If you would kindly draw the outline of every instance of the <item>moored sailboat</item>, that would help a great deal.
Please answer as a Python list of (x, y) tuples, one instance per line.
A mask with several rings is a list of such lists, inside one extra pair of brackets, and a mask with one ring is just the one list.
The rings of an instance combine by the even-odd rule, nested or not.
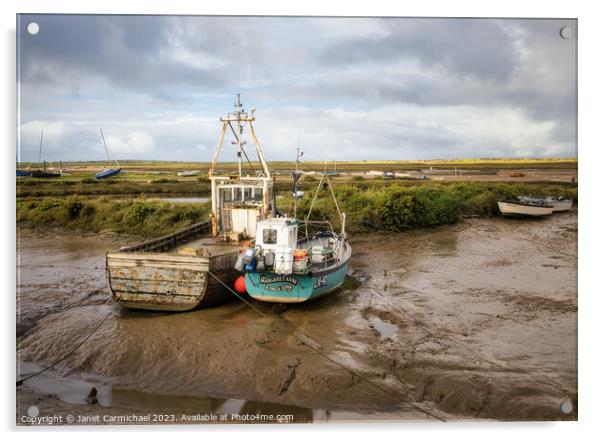
[[(98, 180), (118, 175), (122, 173), (122, 169), (119, 164), (115, 159), (116, 168), (112, 168), (104, 169), (100, 172), (95, 174), (94, 179)], [(108, 162), (110, 163), (111, 161), (108, 148), (107, 146), (102, 128), (100, 128), (100, 131)]]
[(59, 173), (48, 171), (46, 165), (46, 161), (42, 159), (43, 135), (44, 131), (42, 129), (41, 134), (38, 161), (38, 169), (31, 171), (29, 175), (35, 178), (53, 178), (62, 176), (60, 171)]

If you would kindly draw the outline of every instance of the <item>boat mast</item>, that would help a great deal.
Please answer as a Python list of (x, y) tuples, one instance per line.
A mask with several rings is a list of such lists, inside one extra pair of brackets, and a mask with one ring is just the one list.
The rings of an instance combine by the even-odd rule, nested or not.
[[(107, 146), (103, 132), (102, 128), (100, 128), (100, 131), (107, 158), (107, 159), (110, 165), (111, 160)], [(116, 163), (117, 167), (119, 167), (119, 164), (117, 160), (113, 161)]]
[(300, 148), (300, 142), (301, 136), (299, 133), (298, 144), (297, 142), (296, 153), (295, 170), (293, 173), (293, 195), (292, 193), (294, 203), (293, 218), (296, 218), (297, 208), (297, 202), (298, 196), (297, 192), (298, 190), (298, 182), (300, 178), (300, 174), (299, 170), (300, 158), (304, 155)]
[[(238, 160), (238, 167), (239, 177), (242, 177), (242, 158), (243, 146), (242, 139), (241, 135), (243, 134), (243, 127), (242, 122), (239, 118), (236, 122), (238, 127), (238, 133), (235, 133), (236, 138), (238, 146), (237, 156)], [(242, 110), (242, 105), (240, 101), (240, 94), (237, 94), (235, 103), (234, 108), (235, 106), (235, 114), (240, 114)]]
[(237, 94), (234, 106), (235, 108), (233, 112), (229, 112), (228, 116), (219, 118), (223, 124), (218, 144), (213, 157), (211, 167), (209, 173), (210, 178), (215, 172), (217, 163), (223, 144), (226, 132), (230, 129), (235, 138), (232, 144), (237, 146), (238, 172), (238, 177), (242, 179), (243, 175), (242, 165), (243, 155), (253, 172), (255, 170), (251, 161), (244, 148), (247, 142), (242, 139), (245, 124), (248, 124), (251, 136), (253, 140), (258, 159), (261, 165), (261, 170), (257, 171), (259, 177), (264, 177), (269, 180), (271, 176), (260, 145), (254, 130), (253, 124), (255, 109), (251, 110), (250, 116), (244, 109), (240, 99), (240, 94)]
[(40, 169), (41, 165), (41, 157), (43, 141), (43, 134), (44, 130), (42, 128), (40, 139), (39, 153), (38, 160), (38, 169)]

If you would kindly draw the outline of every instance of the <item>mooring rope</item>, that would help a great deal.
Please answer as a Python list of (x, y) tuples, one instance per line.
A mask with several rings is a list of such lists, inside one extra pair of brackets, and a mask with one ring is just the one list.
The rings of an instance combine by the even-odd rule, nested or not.
[[(428, 410), (423, 408), (418, 405), (403, 398), (362, 375), (331, 357), (317, 348), (309, 344), (293, 332), (285, 328), (285, 330), (289, 335), (294, 337), (298, 341), (312, 350), (330, 362), (370, 385), (384, 393), (396, 399), (400, 399), (403, 403), (424, 414), (428, 417), (432, 417), (443, 422), (447, 421), (443, 417), (439, 416)], [(250, 308), (263, 317), (267, 317), (267, 315), (254, 306), (248, 301), (241, 296), (208, 269), (208, 274), (211, 276), (230, 292), (250, 307)], [(306, 337), (310, 338), (309, 336), (305, 335)]]
[(106, 314), (103, 318), (85, 338), (81, 341), (71, 350), (61, 358), (50, 365), (24, 378), (17, 381), (16, 384), (17, 387), (22, 385), (26, 381), (52, 368), (64, 360), (72, 354), (79, 348), (88, 340), (92, 337), (113, 312), (113, 309)]

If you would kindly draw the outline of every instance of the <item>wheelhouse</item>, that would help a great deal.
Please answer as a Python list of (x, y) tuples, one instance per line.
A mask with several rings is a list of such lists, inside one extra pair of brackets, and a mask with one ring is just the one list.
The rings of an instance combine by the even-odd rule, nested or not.
[(223, 177), (216, 176), (211, 178), (212, 188), (212, 214), (213, 236), (222, 236), (234, 240), (252, 238), (256, 237), (258, 222), (272, 216), (274, 209), (273, 203), (274, 195), (273, 183), (264, 178), (245, 177), (241, 178)]

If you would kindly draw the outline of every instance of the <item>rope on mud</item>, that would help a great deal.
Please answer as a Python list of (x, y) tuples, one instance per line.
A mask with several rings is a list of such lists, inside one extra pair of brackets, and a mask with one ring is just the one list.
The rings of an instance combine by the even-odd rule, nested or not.
[(24, 378), (17, 381), (16, 384), (17, 387), (21, 386), (24, 382), (52, 368), (64, 360), (72, 354), (78, 349), (87, 341), (92, 337), (113, 312), (111, 309), (103, 318), (85, 338), (81, 341), (71, 350), (61, 358), (50, 365)]
[[(428, 410), (418, 405), (403, 398), (369, 379), (329, 356), (317, 348), (309, 344), (293, 332), (289, 331), (288, 329), (284, 329), (289, 335), (294, 337), (295, 339), (335, 365), (384, 393), (396, 399), (400, 399), (403, 403), (424, 414), (428, 417), (432, 417), (440, 421), (444, 422), (447, 420), (440, 416), (439, 416)], [(241, 296), (209, 270), (207, 273), (220, 283), (224, 287), (247, 305), (262, 317), (268, 316), (262, 312)], [(309, 338), (306, 334), (305, 336)]]
[(370, 287), (366, 286), (362, 286), (364, 289), (369, 290), (372, 294), (373, 295), (378, 297), (388, 304), (388, 305), (392, 307), (404, 315), (409, 319), (415, 324), (417, 324), (420, 322), (415, 318), (413, 317), (409, 314), (403, 309), (399, 306), (395, 304), (384, 296), (376, 291), (376, 290)]

